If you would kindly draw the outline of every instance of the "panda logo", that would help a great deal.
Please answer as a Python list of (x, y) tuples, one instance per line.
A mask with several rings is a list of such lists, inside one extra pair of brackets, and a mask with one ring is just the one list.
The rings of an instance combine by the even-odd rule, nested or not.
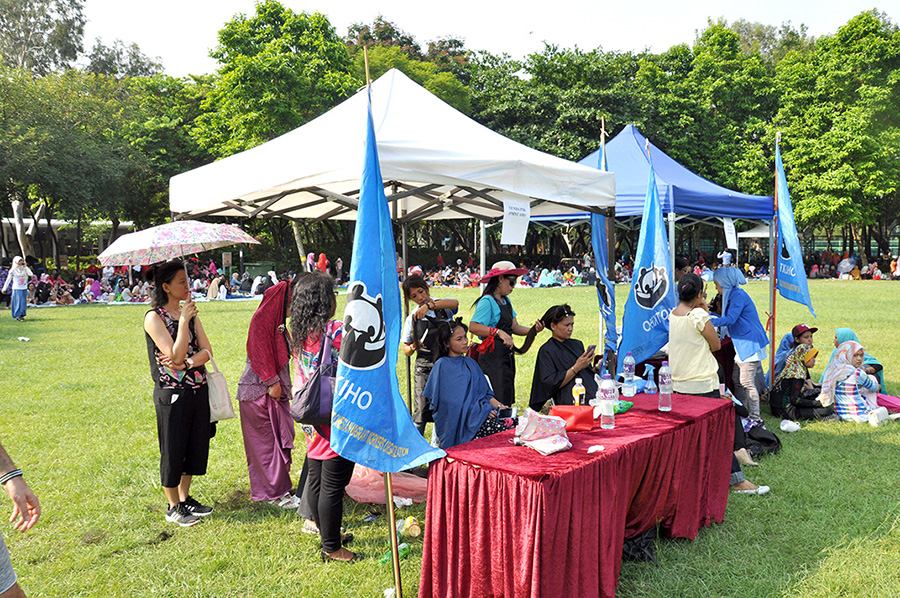
[(595, 283), (601, 303), (600, 310), (604, 315), (608, 315), (610, 313), (611, 305), (611, 299), (609, 289), (603, 280), (598, 278), (597, 282)]
[(643, 308), (650, 310), (656, 307), (668, 293), (669, 287), (669, 280), (665, 266), (658, 267), (652, 264), (650, 269), (641, 267), (637, 276), (634, 287), (636, 302)]
[(348, 290), (339, 360), (352, 369), (365, 370), (377, 368), (384, 363), (386, 356), (386, 334), (383, 313), (383, 300), (380, 294), (373, 298), (368, 293), (365, 283), (358, 281), (351, 284)]

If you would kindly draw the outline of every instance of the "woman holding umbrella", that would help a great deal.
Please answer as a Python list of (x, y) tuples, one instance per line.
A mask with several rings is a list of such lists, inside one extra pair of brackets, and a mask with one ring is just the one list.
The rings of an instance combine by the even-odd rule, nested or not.
[(155, 383), (154, 398), (161, 458), (160, 463), (161, 481), (168, 503), (165, 519), (185, 527), (196, 525), (201, 517), (209, 515), (213, 509), (196, 501), (189, 493), (192, 477), (206, 473), (211, 431), (208, 389), (204, 364), (212, 358), (211, 347), (192, 300), (183, 261), (171, 260), (151, 267), (147, 274), (155, 280), (152, 298), (153, 309), (147, 312), (144, 319), (144, 328), (151, 374)]

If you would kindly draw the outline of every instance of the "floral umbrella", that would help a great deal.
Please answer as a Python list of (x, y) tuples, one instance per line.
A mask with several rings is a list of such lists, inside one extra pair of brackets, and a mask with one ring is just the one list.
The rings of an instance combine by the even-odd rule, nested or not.
[(243, 243), (259, 244), (259, 242), (237, 227), (227, 224), (215, 224), (192, 220), (180, 220), (124, 235), (115, 240), (98, 258), (102, 266), (133, 265), (147, 265), (236, 244)]

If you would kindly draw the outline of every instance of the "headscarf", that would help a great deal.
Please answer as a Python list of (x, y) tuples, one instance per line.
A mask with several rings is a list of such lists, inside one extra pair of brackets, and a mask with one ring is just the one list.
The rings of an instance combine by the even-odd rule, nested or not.
[(95, 278), (92, 282), (90, 289), (91, 294), (96, 298), (102, 294), (102, 289), (100, 281)]
[[(839, 346), (848, 341), (861, 342), (853, 330), (848, 328), (837, 328), (835, 334)], [(885, 388), (883, 373), (883, 365), (873, 356), (866, 352), (863, 365), (882, 366), (882, 368), (876, 374), (882, 389)], [(835, 347), (826, 366), (826, 370), (835, 358), (838, 348)], [(824, 383), (825, 376), (824, 372), (819, 383)]]
[(316, 266), (318, 270), (325, 273), (327, 269), (328, 261), (324, 253), (320, 253)]
[(282, 281), (266, 290), (259, 306), (251, 319), (246, 347), (248, 357), (252, 371), (264, 382), (276, 378), (290, 358), (288, 334), (285, 325), (286, 311), (289, 304), (290, 284), (286, 281)]
[(824, 405), (830, 405), (834, 400), (834, 395), (837, 384), (856, 372), (857, 368), (854, 367), (851, 362), (855, 353), (864, 348), (861, 344), (855, 341), (849, 340), (842, 343), (836, 348), (832, 359), (824, 371), (821, 392), (819, 398), (820, 402)]
[(747, 283), (746, 279), (739, 269), (733, 266), (721, 266), (714, 271), (713, 280), (721, 286), (723, 290), (722, 309), (721, 316), (725, 316), (727, 312), (731, 289)]
[(15, 256), (8, 274), (8, 279), (11, 280), (15, 278), (26, 279), (34, 275), (28, 267), (23, 257), (19, 256)]

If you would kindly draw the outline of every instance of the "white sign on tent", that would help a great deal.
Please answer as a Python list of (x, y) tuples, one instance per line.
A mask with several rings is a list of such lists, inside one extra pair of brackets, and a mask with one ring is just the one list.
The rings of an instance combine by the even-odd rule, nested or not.
[(527, 197), (512, 193), (506, 192), (503, 195), (504, 214), (502, 223), (501, 244), (506, 245), (524, 245), (531, 213), (530, 206), (530, 201)]

